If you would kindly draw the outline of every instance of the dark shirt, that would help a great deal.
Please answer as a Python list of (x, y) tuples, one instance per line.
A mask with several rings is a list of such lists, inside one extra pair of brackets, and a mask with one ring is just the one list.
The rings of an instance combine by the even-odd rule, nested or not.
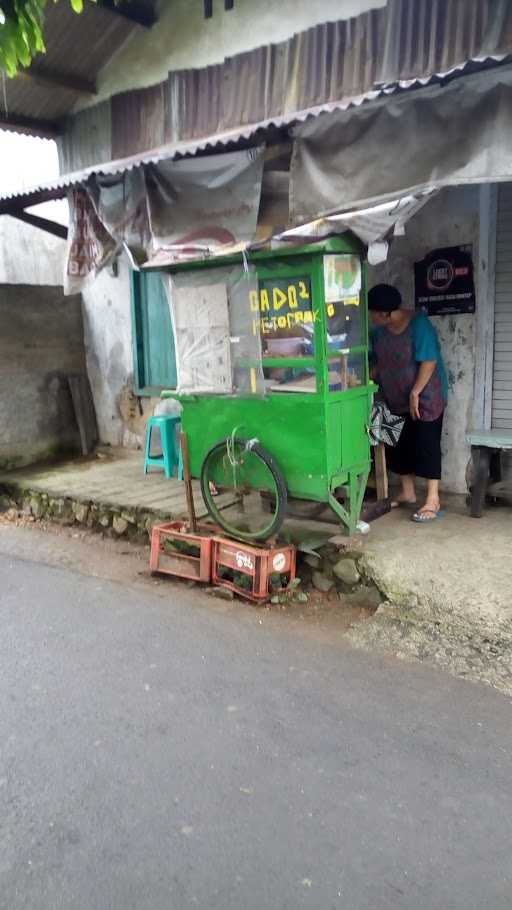
[(421, 419), (427, 421), (436, 420), (444, 410), (447, 401), (448, 383), (436, 330), (424, 313), (417, 313), (401, 334), (396, 334), (381, 326), (374, 329), (371, 336), (373, 362), (377, 365), (378, 381), (390, 410), (397, 415), (409, 414), (409, 397), (422, 362), (435, 360), (436, 366), (432, 375), (419, 397), (419, 407)]

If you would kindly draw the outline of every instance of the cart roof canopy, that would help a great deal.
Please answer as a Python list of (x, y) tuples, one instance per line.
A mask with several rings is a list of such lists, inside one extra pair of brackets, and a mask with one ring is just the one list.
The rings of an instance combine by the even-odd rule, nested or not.
[(282, 241), (277, 244), (273, 243), (272, 248), (264, 248), (248, 250), (231, 250), (225, 254), (192, 259), (171, 264), (159, 264), (156, 258), (143, 267), (143, 271), (163, 271), (172, 273), (201, 268), (209, 268), (222, 265), (230, 265), (243, 264), (244, 260), (249, 263), (278, 258), (293, 257), (322, 253), (354, 253), (364, 257), (366, 253), (366, 247), (351, 231), (340, 235), (329, 237), (320, 241), (310, 243)]

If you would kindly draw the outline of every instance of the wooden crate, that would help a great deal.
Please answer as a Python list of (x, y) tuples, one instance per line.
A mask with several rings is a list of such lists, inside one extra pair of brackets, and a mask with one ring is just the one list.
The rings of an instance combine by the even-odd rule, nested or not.
[[(270, 547), (257, 547), (216, 536), (212, 540), (212, 584), (226, 587), (255, 602), (263, 602), (279, 590), (285, 590), (296, 576), (296, 550), (294, 546)], [(274, 573), (287, 577), (287, 584), (271, 591), (270, 587), (271, 577)], [(248, 579), (247, 588), (230, 577), (226, 578), (223, 569), (229, 570), (229, 574), (240, 575)]]
[(212, 552), (212, 535), (217, 529), (211, 525), (198, 525), (196, 533), (189, 532), (187, 523), (183, 521), (176, 521), (168, 523), (156, 525), (152, 528), (150, 560), (150, 567), (151, 571), (203, 582), (209, 583), (211, 579)]

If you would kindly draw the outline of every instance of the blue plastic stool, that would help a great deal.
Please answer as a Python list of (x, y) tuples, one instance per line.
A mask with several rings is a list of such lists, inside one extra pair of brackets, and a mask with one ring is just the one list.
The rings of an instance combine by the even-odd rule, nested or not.
[[(177, 436), (181, 418), (173, 415), (152, 416), (147, 422), (144, 473), (147, 474), (150, 466), (158, 467), (163, 469), (167, 478), (172, 478), (176, 472), (178, 479), (183, 480), (183, 465), (181, 449)], [(159, 429), (161, 440), (162, 456), (151, 456), (151, 446), (152, 432), (155, 427)]]

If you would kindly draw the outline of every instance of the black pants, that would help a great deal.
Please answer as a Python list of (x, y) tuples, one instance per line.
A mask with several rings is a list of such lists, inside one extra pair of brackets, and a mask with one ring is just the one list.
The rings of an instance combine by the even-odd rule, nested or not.
[(443, 421), (443, 414), (434, 421), (413, 420), (410, 416), (406, 416), (404, 425), (398, 442), (395, 447), (386, 446), (387, 463), (392, 471), (400, 475), (408, 475), (412, 474), (427, 479), (441, 479), (441, 437)]

